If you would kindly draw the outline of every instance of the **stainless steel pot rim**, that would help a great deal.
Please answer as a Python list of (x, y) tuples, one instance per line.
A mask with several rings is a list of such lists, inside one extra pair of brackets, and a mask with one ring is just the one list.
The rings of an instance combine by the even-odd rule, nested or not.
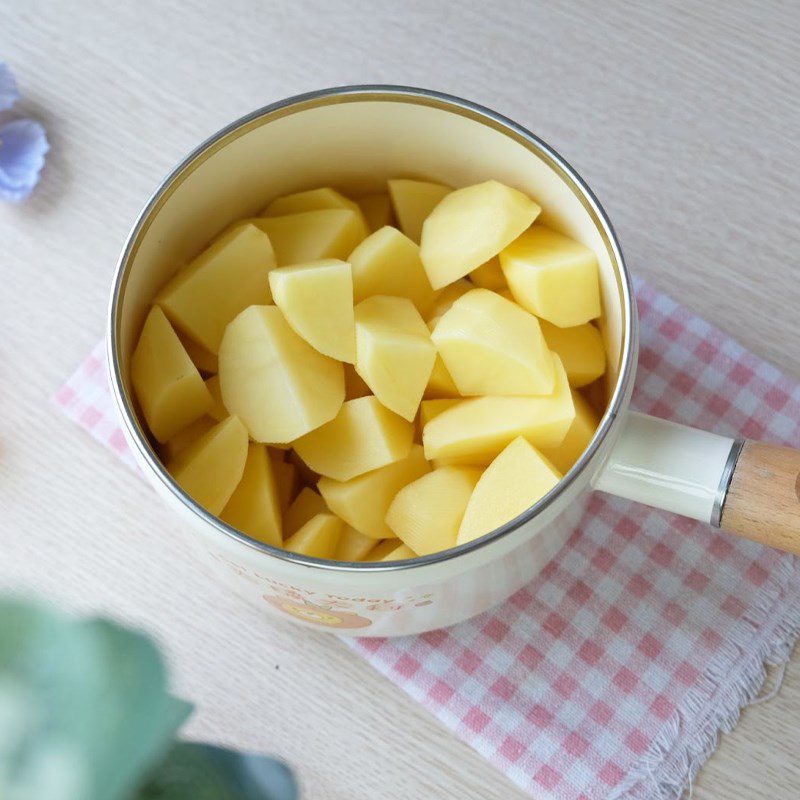
[[(633, 286), (615, 231), (604, 209), (588, 185), (561, 155), (537, 136), (508, 118), (486, 107), (449, 94), (413, 87), (377, 84), (340, 86), (296, 95), (260, 108), (228, 125), (207, 139), (185, 157), (166, 177), (148, 200), (131, 229), (116, 267), (108, 316), (107, 346), (111, 390), (128, 434), (144, 460), (165, 487), (185, 505), (220, 533), (273, 558), (320, 570), (338, 572), (382, 572), (414, 569), (452, 560), (487, 546), (515, 530), (552, 505), (575, 480), (595, 455), (608, 435), (623, 405), (635, 372), (635, 357), (638, 333)], [(618, 379), (611, 400), (592, 441), (579, 460), (554, 488), (524, 513), (489, 534), (454, 548), (429, 555), (396, 562), (337, 562), (292, 553), (256, 540), (231, 527), (201, 507), (174, 482), (158, 458), (141, 427), (123, 385), (119, 351), (119, 314), (122, 294), (135, 243), (159, 201), (188, 168), (205, 152), (227, 136), (252, 122), (280, 111), (317, 101), (337, 102), (341, 101), (378, 100), (382, 97), (397, 102), (419, 102), (467, 112), (469, 116), (513, 135), (545, 156), (567, 176), (599, 220), (619, 269), (625, 321)]]

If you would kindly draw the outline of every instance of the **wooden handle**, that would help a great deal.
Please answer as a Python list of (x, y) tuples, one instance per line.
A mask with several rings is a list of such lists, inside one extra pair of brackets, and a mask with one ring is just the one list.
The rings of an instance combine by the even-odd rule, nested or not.
[(733, 472), (723, 508), (720, 524), (721, 529), (785, 551), (800, 554), (800, 450), (747, 440), (744, 445)]

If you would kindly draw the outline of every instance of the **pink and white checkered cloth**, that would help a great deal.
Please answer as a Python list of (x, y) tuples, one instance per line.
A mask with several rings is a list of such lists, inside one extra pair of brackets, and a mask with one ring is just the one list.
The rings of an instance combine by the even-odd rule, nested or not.
[[(350, 646), (518, 784), (541, 800), (677, 799), (715, 745), (719, 732), (734, 727), (741, 707), (756, 697), (764, 681), (764, 664), (785, 662), (800, 631), (800, 559), (712, 531), (706, 526), (597, 493), (576, 533), (545, 571), (501, 607), (455, 627), (411, 638), (347, 640)], [(642, 347), (634, 405), (641, 410), (723, 433), (800, 446), (800, 386), (662, 294), (639, 281), (637, 291), (641, 319)], [(64, 412), (132, 465), (106, 384), (102, 343), (55, 396)]]

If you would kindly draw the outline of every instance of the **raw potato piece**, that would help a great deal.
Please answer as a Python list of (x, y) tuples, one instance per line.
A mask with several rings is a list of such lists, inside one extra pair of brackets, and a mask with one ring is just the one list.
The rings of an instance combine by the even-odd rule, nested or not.
[(387, 524), (402, 541), (419, 555), (426, 555), (454, 547), (461, 523), (472, 493), (481, 476), (481, 470), (461, 467), (442, 467), (420, 478), (399, 491), (388, 510), (386, 517)]
[(333, 514), (323, 513), (315, 516), (304, 525), (284, 542), (284, 547), (287, 551), (312, 557), (327, 559), (333, 559), (343, 528), (343, 522)]
[(180, 453), (166, 465), (175, 482), (196, 502), (212, 514), (219, 515), (230, 499), (242, 477), (248, 453), (248, 440), (246, 428), (237, 417), (232, 416), (219, 423)]
[(424, 222), (421, 243), (421, 258), (433, 289), (439, 289), (468, 274), (496, 255), (531, 225), (541, 211), (540, 207), (524, 194), (499, 182), (491, 180), (486, 182), (456, 190), (444, 198)]
[(373, 539), (394, 538), (394, 534), (384, 521), (388, 508), (398, 491), (430, 470), (421, 446), (413, 445), (407, 458), (361, 475), (348, 481), (342, 482), (322, 477), (317, 485), (329, 508), (347, 523), (362, 534)]
[(458, 532), (457, 544), (463, 544), (493, 531), (520, 515), (545, 495), (558, 483), (562, 476), (552, 464), (524, 438), (520, 437), (511, 442), (483, 473), (471, 497)]
[(325, 259), (305, 264), (279, 268), (270, 272), (269, 281), (274, 301), (294, 331), (322, 354), (338, 360), (355, 363), (355, 335), (353, 301), (353, 284), (351, 268), (348, 263), (333, 259)]
[(553, 356), (556, 373), (555, 391), (550, 395), (527, 397), (482, 397), (465, 400), (440, 414), (430, 421), (423, 430), (423, 442), (427, 460), (461, 458), (476, 459), (493, 458), (518, 436), (523, 436), (537, 447), (556, 447), (562, 443), (575, 416), (575, 410), (565, 371), (557, 356)]
[(471, 272), (469, 276), (472, 282), (479, 287), (499, 292), (508, 288), (498, 257), (494, 257)]
[(269, 236), (279, 266), (288, 266), (326, 258), (345, 259), (362, 240), (366, 232), (360, 212), (349, 209), (322, 209), (276, 217), (261, 217), (248, 220)]
[(413, 421), (432, 371), (436, 354), (427, 326), (411, 301), (406, 298), (383, 296), (378, 295), (364, 300), (355, 308), (356, 332), (356, 370), (384, 406), (408, 420)]
[(154, 302), (161, 306), (176, 328), (213, 354), (217, 353), (226, 325), (244, 309), (251, 305), (271, 303), (271, 299), (267, 273), (276, 265), (275, 254), (267, 236), (253, 225), (244, 223), (236, 225), (225, 233), (185, 268), (179, 271), (159, 292)]
[(384, 562), (402, 560), (418, 557), (416, 553), (395, 538), (390, 540), (384, 541), (378, 544), (369, 552), (364, 560), (368, 562)]
[(217, 421), (221, 421), (229, 416), (229, 413), (222, 402), (219, 378), (217, 374), (205, 380), (205, 384), (212, 397), (213, 405), (207, 414)]
[(374, 232), (383, 227), (392, 224), (393, 220), (391, 201), (388, 194), (382, 193), (376, 193), (357, 198), (356, 201), (362, 212), (370, 232)]
[(298, 192), (278, 198), (270, 202), (266, 209), (262, 212), (262, 216), (273, 217), (293, 214), (316, 210), (337, 208), (349, 209), (361, 213), (360, 206), (337, 191), (329, 187)]
[(387, 409), (373, 395), (345, 402), (333, 420), (299, 439), (294, 444), (295, 450), (310, 468), (323, 475), (339, 481), (347, 481), (359, 475), (405, 458), (411, 449), (413, 434), (413, 425)]
[(420, 242), (423, 223), (428, 216), (444, 197), (452, 192), (452, 188), (441, 184), (416, 180), (402, 179), (388, 180), (389, 191), (393, 207), (401, 229), (403, 233), (416, 243)]
[(274, 473), (274, 466), (268, 454), (266, 446), (250, 442), (241, 480), (220, 515), (220, 519), (251, 537), (276, 547), (282, 546), (282, 525), (279, 493)]
[(568, 328), (560, 328), (544, 320), (540, 320), (541, 329), (549, 348), (561, 358), (571, 385), (576, 388), (586, 386), (604, 374), (606, 363), (605, 349), (600, 331), (590, 323)]
[(333, 558), (338, 561), (351, 562), (363, 561), (366, 555), (372, 550), (375, 545), (375, 540), (362, 534), (350, 526), (345, 525), (341, 535), (335, 552)]
[(225, 407), (240, 417), (254, 441), (288, 443), (334, 418), (341, 407), (344, 397), (344, 378), (342, 364), (320, 354), (292, 330), (276, 306), (251, 306), (236, 317), (227, 327), (219, 352), (219, 378)]
[(174, 458), (191, 444), (211, 429), (216, 423), (214, 419), (209, 416), (203, 416), (183, 429), (159, 448), (159, 451), (164, 461), (168, 461)]
[(562, 443), (556, 448), (541, 449), (542, 454), (547, 457), (562, 474), (566, 474), (577, 461), (588, 446), (596, 431), (599, 424), (599, 419), (595, 411), (579, 392), (573, 391), (572, 396), (575, 408), (575, 418)]
[(131, 379), (135, 393), (150, 431), (159, 442), (167, 442), (180, 431), (207, 413), (213, 407), (213, 400), (199, 373), (160, 307), (155, 306), (150, 310), (131, 360)]
[(540, 225), (529, 229), (500, 253), (500, 262), (512, 293), (519, 304), (532, 313), (560, 327), (578, 326), (600, 316), (601, 312), (597, 258), (592, 250), (561, 234)]
[(418, 245), (395, 228), (386, 225), (370, 235), (350, 254), (349, 261), (352, 266), (354, 301), (358, 303), (374, 295), (386, 295), (409, 298), (422, 314), (426, 313), (437, 295), (431, 287), (420, 259)]
[(444, 363), (460, 394), (465, 396), (504, 395), (543, 395), (553, 392), (555, 377), (552, 357), (542, 334), (538, 320), (515, 304), (486, 289), (475, 289), (455, 301), (450, 309), (441, 317), (432, 333), (432, 338)]
[(305, 486), (292, 503), (284, 516), (284, 531), (286, 536), (290, 536), (298, 530), (316, 515), (330, 512), (327, 505), (320, 494)]

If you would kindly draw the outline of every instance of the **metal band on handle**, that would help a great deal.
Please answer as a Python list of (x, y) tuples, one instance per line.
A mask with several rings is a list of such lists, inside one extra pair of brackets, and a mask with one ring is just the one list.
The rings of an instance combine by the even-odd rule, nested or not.
[(744, 440), (735, 440), (733, 444), (729, 455), (720, 478), (720, 482), (714, 502), (710, 523), (714, 527), (719, 528), (721, 525), (722, 514), (731, 480), (744, 445)]

